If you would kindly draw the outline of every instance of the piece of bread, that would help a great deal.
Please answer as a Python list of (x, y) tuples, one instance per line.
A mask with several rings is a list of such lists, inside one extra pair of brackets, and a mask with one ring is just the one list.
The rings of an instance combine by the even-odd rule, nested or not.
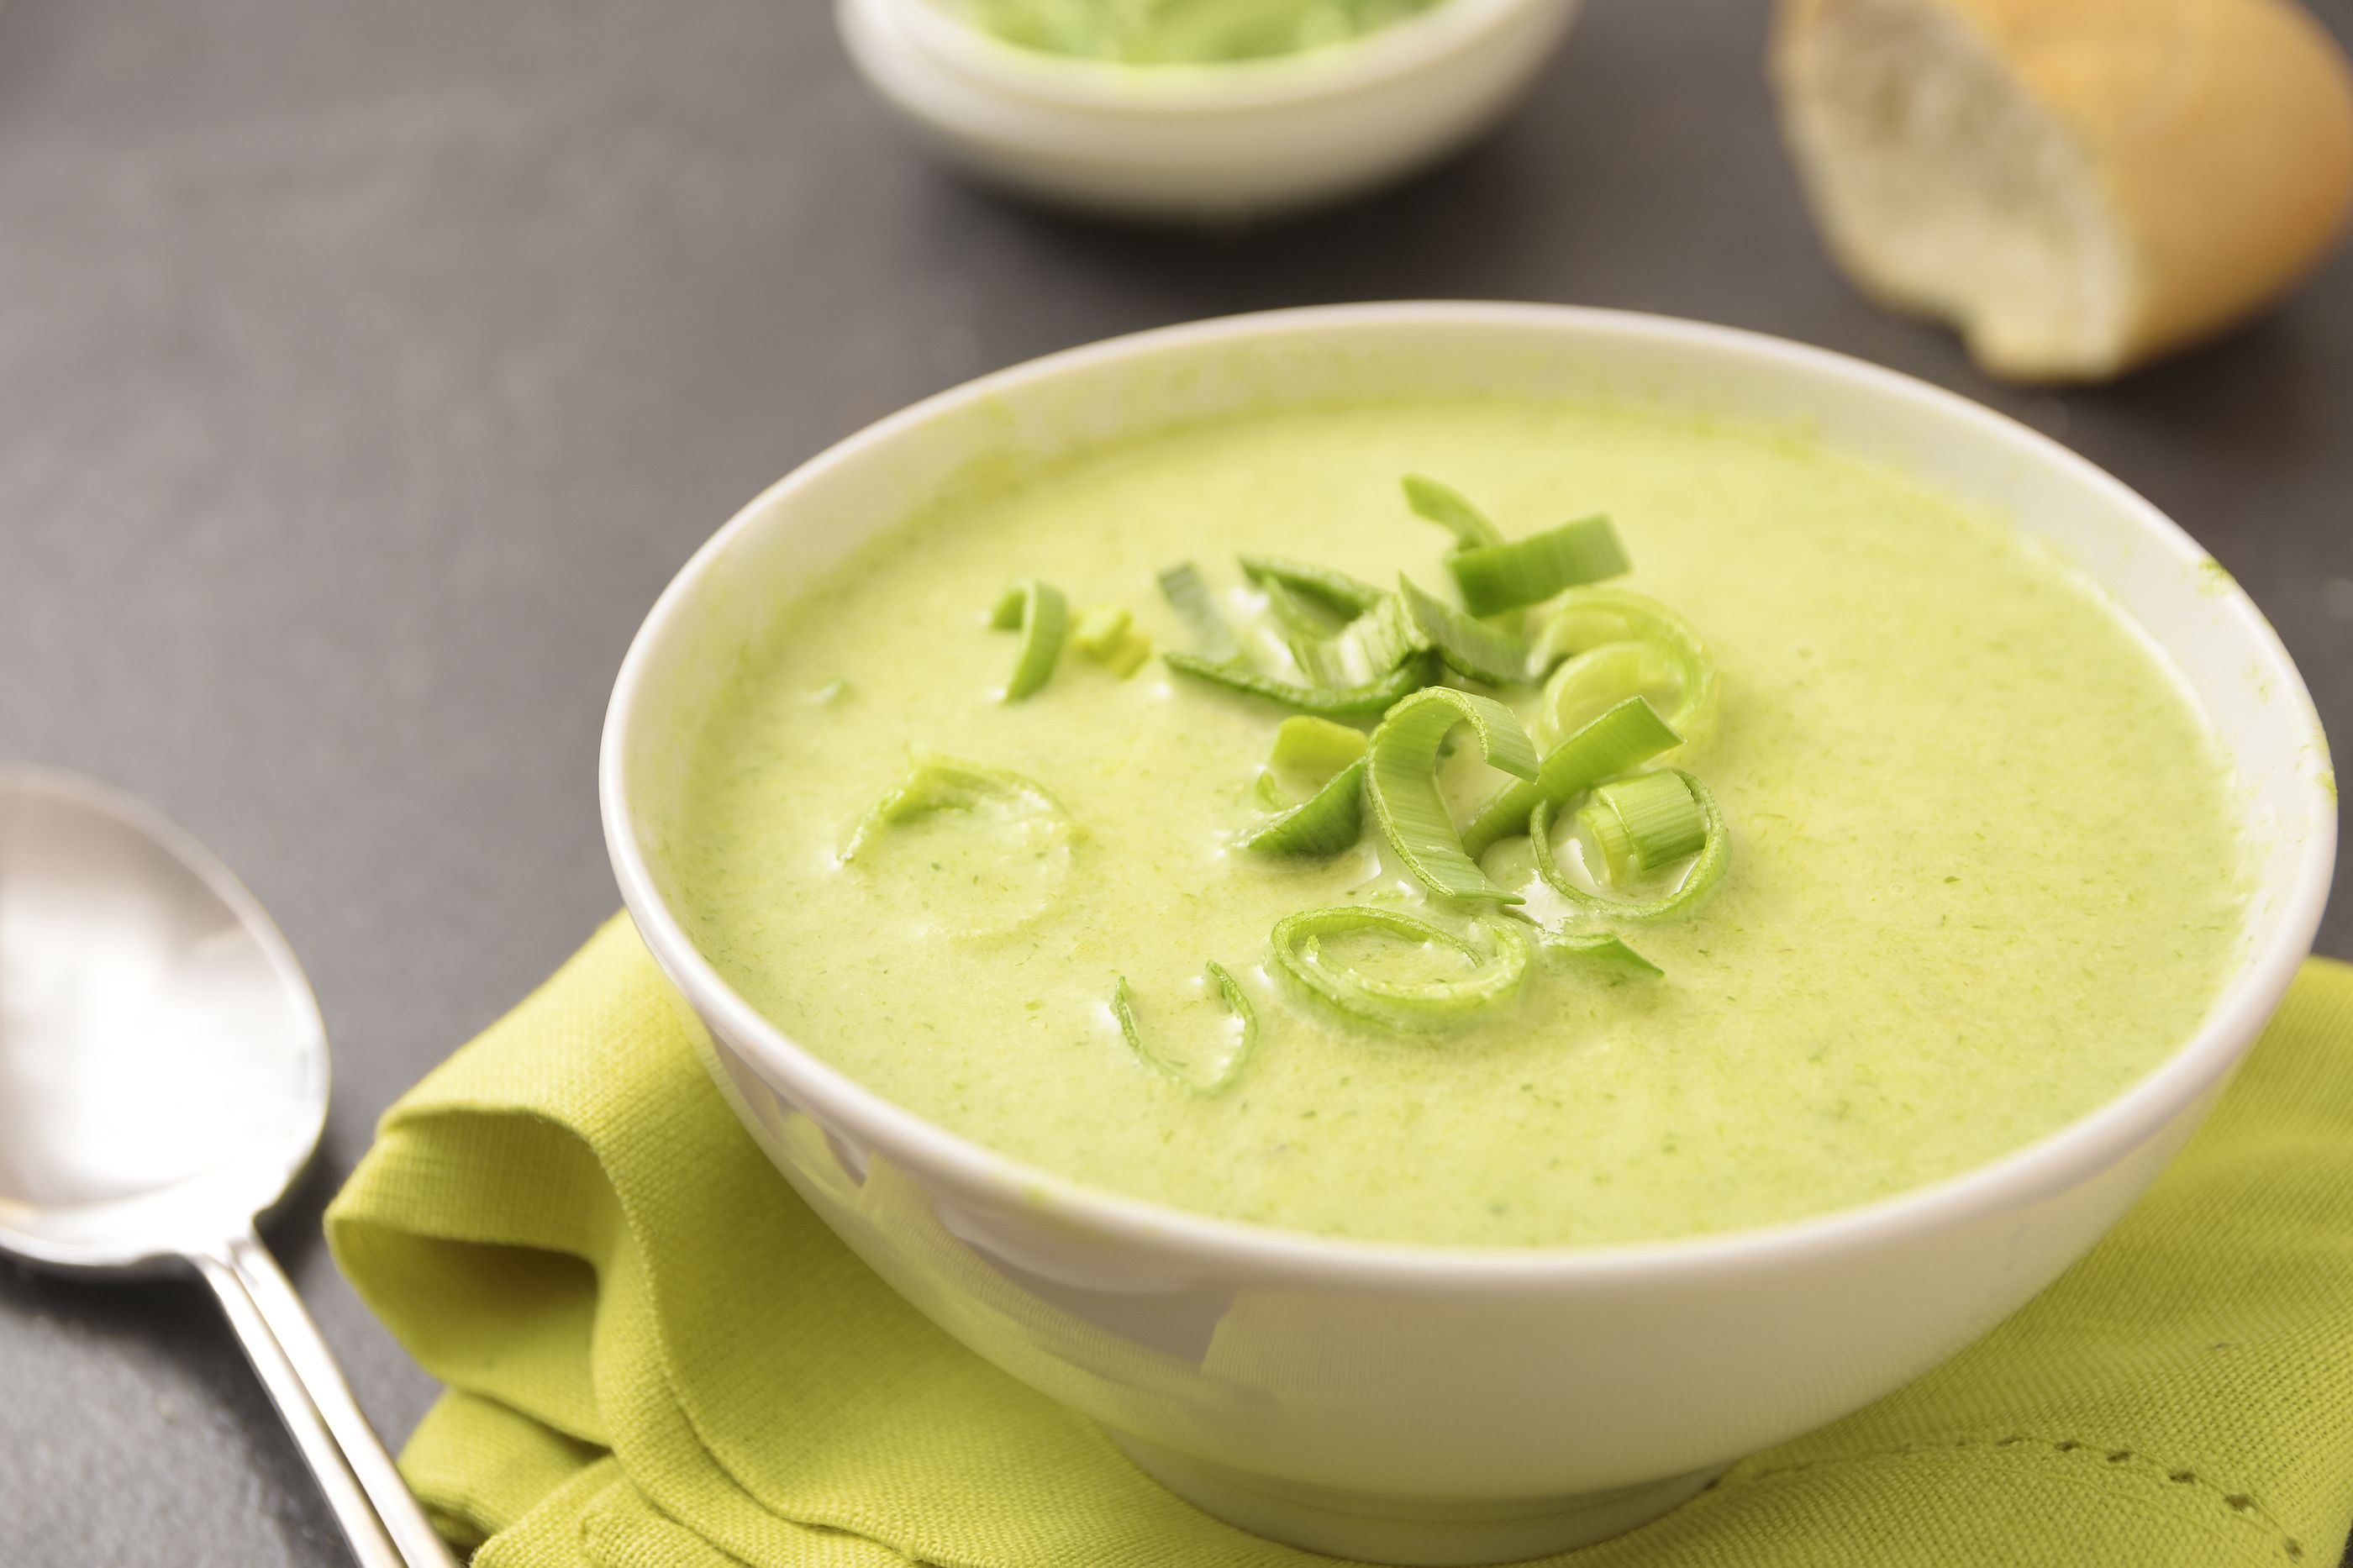
[(2097, 380), (2221, 332), (2274, 299), (2327, 253), (2353, 200), (2353, 71), (2327, 33), (2292, 0), (1783, 0), (1771, 63), (1786, 136), (1829, 248), (1859, 286), (1890, 308), (1953, 323), (1989, 374), (2026, 381)]

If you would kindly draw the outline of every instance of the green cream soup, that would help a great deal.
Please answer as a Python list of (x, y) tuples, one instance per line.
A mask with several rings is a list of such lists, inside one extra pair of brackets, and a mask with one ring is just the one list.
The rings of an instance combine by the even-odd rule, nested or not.
[[(2084, 579), (2009, 526), (1795, 436), (1642, 412), (1531, 400), (1380, 401), (1253, 415), (1115, 446), (955, 497), (853, 555), (752, 647), (700, 733), (672, 866), (687, 930), (731, 984), (795, 1039), (882, 1096), (988, 1147), (1085, 1184), (1208, 1215), (1350, 1237), (1528, 1246), (1669, 1237), (1792, 1219), (1937, 1180), (2010, 1151), (2104, 1102), (2179, 1046), (2216, 994), (2241, 942), (2245, 885), (2235, 790), (2215, 740), (2159, 657)], [(1238, 843), (1273, 810), (1259, 785), (1284, 708), (1175, 672), (1158, 655), (1198, 646), (1155, 578), (1192, 560), (1254, 668), (1293, 675), (1237, 553), (1272, 552), (1456, 600), (1448, 533), (1409, 511), (1398, 481), (1409, 471), (1442, 477), (1515, 537), (1607, 511), (1634, 570), (1611, 583), (1669, 605), (1702, 638), (1721, 686), (1713, 731), (1644, 765), (1687, 768), (1722, 807), (1727, 867), (1710, 894), (1669, 920), (1620, 928), (1543, 884), (1524, 834), (1485, 854), (1488, 877), (1527, 900), (1502, 918), (1570, 937), (1616, 929), (1661, 974), (1538, 942), (1518, 990), (1440, 1027), (1397, 1029), (1351, 1021), (1291, 982), (1270, 959), (1270, 931), (1298, 910), (1366, 904), (1477, 937), (1482, 907), (1440, 896), (1410, 874), (1368, 809), (1355, 844), (1327, 857), (1267, 858)], [(1043, 686), (1002, 700), (1022, 634), (989, 620), (1008, 583), (1029, 577), (1128, 615), (1155, 654), (1132, 670), (1067, 646)], [(839, 853), (909, 769), (911, 752), (938, 752), (1034, 780), (1065, 817), (1017, 793), (871, 822), (848, 863)], [(1447, 948), (1349, 931), (1324, 939), (1317, 961), (1398, 984), (1458, 980), (1472, 961)], [(1188, 1087), (1132, 1049), (1112, 1002), (1121, 981), (1145, 1050), (1198, 1069), (1238, 1044), (1212, 960), (1257, 1018), (1255, 1047), (1217, 1093)], [(1459, 824), (1506, 783), (1461, 729), (1439, 771)], [(1556, 829), (1560, 874), (1576, 880), (1587, 858), (1569, 801)], [(1534, 643), (1543, 606), (1484, 623)], [(1533, 721), (1537, 686), (1481, 687)]]
[(1134, 65), (1213, 65), (1284, 56), (1324, 47), (1379, 30), (1429, 8), (1438, 0), (965, 0), (962, 10), (976, 26), (1008, 42), (1053, 55)]

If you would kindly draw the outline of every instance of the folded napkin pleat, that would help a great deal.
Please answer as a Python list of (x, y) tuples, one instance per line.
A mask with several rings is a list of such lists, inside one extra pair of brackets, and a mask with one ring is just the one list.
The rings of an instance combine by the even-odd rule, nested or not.
[[(446, 1536), (487, 1568), (1328, 1568), (1332, 1560), (1264, 1542), (1205, 1517), (1144, 1479), (1094, 1426), (975, 1358), (882, 1285), (806, 1207), (737, 1124), (700, 1064), (675, 1001), (626, 918), (617, 917), (535, 994), (405, 1096), (326, 1217), (334, 1255), (363, 1297), (447, 1392), (410, 1438), (401, 1464)], [(2198, 1138), (2112, 1235), (2048, 1291), (1951, 1362), (1859, 1414), (1742, 1462), (1683, 1509), (1629, 1536), (1548, 1561), (1576, 1568), (1776, 1568), (1851, 1563), (2147, 1568), (2337, 1563), (2353, 1520), (2353, 968), (2315, 960)]]
[(622, 1478), (604, 1447), (573, 1437), (493, 1398), (452, 1388), (430, 1407), (410, 1439), (402, 1459), (404, 1473), (425, 1504), (438, 1531), (448, 1542), (469, 1551), (515, 1524), (575, 1479), (593, 1469), (609, 1483)]

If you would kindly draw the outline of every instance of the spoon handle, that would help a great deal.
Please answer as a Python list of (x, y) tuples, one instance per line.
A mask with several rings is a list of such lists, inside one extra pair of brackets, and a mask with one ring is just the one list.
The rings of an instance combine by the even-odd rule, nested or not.
[(249, 1230), (190, 1257), (219, 1300), (248, 1355), (331, 1504), (362, 1568), (452, 1568), (451, 1559), (360, 1409), (329, 1348), (292, 1288), (259, 1237)]

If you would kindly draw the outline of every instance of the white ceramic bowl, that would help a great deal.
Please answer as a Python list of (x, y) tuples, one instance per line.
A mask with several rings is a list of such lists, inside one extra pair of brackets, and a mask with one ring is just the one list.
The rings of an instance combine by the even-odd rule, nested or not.
[[(1932, 1366), (2021, 1304), (2096, 1241), (2186, 1140), (2281, 997), (2317, 925), (2334, 862), (2335, 811), (2325, 744), (2305, 687), (2267, 623), (2179, 529), (2121, 484), (2042, 437), (1951, 394), (1855, 361), (1750, 333), (1641, 315), (1534, 305), (1402, 304), (1285, 311), (1163, 330), (1049, 357), (936, 396), (833, 447), (759, 497), (696, 555), (661, 597), (626, 658), (607, 721), (600, 773), (604, 821), (622, 893), (656, 958), (708, 1028), (712, 1069), (746, 1125), (802, 1194), (876, 1270), (973, 1350), (1105, 1425), (1145, 1469), (1209, 1511), (1271, 1536), (1346, 1555), (1426, 1564), (1508, 1561), (1627, 1529), (1689, 1495), (1731, 1460), (1852, 1410)], [(1212, 413), (1349, 394), (1451, 389), (1600, 395), (1809, 425), (1830, 441), (2010, 513), (2092, 574), (2167, 652), (2214, 722), (2244, 784), (2259, 872), (2242, 964), (2196, 1033), (2164, 1064), (2096, 1112), (1990, 1165), (1864, 1206), (1764, 1229), (1646, 1245), (1519, 1250), (1445, 1249), (1319, 1238), (1191, 1215), (1075, 1185), (989, 1152), (875, 1097), (784, 1037), (728, 987), (682, 934), (655, 848), (678, 821), (686, 742), (743, 642), (853, 543), (893, 524), (976, 461), (1031, 458)]]
[(1358, 39), (1291, 57), (1206, 67), (1135, 67), (1065, 59), (1007, 44), (972, 27), (934, 0), (837, 0), (837, 20), (849, 56), (869, 82), (939, 153), (988, 181), (1060, 205), (1133, 217), (1225, 221), (1330, 202), (1406, 174), (1461, 145), (1499, 118), (1525, 91), (1570, 22), (1577, 0), (1453, 0)]

